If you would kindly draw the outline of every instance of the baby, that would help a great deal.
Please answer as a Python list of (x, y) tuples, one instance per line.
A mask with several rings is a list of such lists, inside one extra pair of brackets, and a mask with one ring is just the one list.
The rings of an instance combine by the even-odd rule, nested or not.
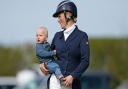
[(38, 58), (40, 63), (44, 63), (46, 68), (48, 69), (50, 73), (54, 73), (55, 74), (57, 78), (61, 80), (63, 77), (63, 76), (60, 69), (59, 65), (55, 62), (55, 58), (54, 58), (56, 54), (56, 50), (51, 51), (50, 46), (51, 45), (47, 42), (48, 36), (48, 32), (47, 28), (46, 28), (42, 26), (38, 28), (36, 32), (36, 55)]

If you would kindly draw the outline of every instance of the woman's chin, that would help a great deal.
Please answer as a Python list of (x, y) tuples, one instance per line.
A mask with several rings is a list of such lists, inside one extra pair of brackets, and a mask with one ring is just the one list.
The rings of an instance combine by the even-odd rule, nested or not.
[(61, 25), (61, 28), (64, 29), (66, 29), (64, 28), (66, 27)]

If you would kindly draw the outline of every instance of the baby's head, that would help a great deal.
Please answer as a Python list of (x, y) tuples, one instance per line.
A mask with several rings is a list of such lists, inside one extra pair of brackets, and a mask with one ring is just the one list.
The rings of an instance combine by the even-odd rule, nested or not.
[(36, 35), (36, 39), (37, 43), (42, 43), (47, 42), (48, 35), (48, 31), (46, 27), (41, 26), (37, 28)]

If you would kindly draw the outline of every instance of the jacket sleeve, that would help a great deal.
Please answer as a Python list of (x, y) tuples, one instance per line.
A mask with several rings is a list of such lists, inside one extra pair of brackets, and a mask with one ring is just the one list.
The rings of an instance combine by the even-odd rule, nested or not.
[(55, 55), (57, 54), (53, 51), (46, 51), (42, 45), (37, 43), (36, 46), (36, 56), (42, 59), (46, 59), (54, 56)]
[(79, 78), (86, 69), (88, 68), (89, 64), (90, 48), (89, 50), (89, 48), (88, 37), (86, 33), (83, 33), (81, 36), (81, 37), (80, 41), (81, 39), (80, 44), (80, 49), (81, 55), (81, 59), (80, 63), (77, 67), (71, 74), (73, 77), (74, 78)]

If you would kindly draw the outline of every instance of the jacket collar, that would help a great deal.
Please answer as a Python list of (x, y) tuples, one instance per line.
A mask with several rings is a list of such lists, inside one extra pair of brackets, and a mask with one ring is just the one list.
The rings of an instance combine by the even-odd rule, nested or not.
[(73, 25), (65, 30), (64, 29), (64, 34), (68, 34), (72, 33), (75, 28), (76, 28), (75, 24), (73, 24)]
[(63, 35), (64, 30), (60, 32), (59, 37), (59, 38), (64, 40), (67, 44), (68, 43), (76, 37), (77, 37), (78, 27), (75, 25), (76, 26), (74, 30), (69, 36), (66, 41), (64, 39), (64, 33)]

